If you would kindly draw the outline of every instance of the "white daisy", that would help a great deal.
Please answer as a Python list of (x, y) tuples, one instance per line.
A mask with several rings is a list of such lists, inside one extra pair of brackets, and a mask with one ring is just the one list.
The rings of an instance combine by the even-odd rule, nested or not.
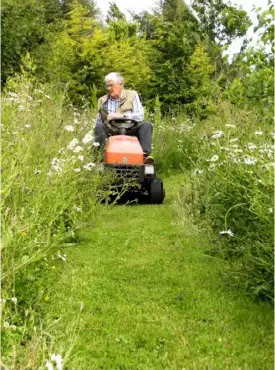
[(69, 132), (74, 132), (75, 129), (74, 126), (70, 125), (68, 125), (64, 127), (64, 131), (65, 130)]
[(78, 153), (84, 150), (83, 149), (81, 146), (78, 146), (74, 148), (73, 151), (74, 153)]
[(220, 231), (219, 234), (221, 235), (225, 235), (234, 236), (234, 234), (231, 230), (231, 229), (226, 230), (228, 231)]
[(91, 132), (88, 132), (84, 137), (82, 140), (83, 143), (86, 144), (93, 141), (94, 139), (94, 137)]
[(89, 163), (85, 165), (84, 164), (83, 168), (89, 171), (91, 171), (93, 167), (94, 168), (95, 167), (95, 163)]

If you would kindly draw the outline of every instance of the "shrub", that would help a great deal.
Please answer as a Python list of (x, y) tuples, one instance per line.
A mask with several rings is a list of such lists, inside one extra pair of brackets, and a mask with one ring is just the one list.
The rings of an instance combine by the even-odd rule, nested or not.
[(233, 262), (234, 277), (239, 283), (244, 285), (249, 293), (254, 296), (269, 298), (273, 297), (273, 152), (271, 125), (254, 112), (237, 109), (227, 104), (222, 104), (219, 114), (203, 122), (195, 122), (188, 132), (182, 131), (179, 118), (172, 127), (164, 126), (162, 134), (162, 142), (158, 137), (160, 152), (156, 156), (164, 156), (166, 163), (161, 163), (163, 170), (166, 165), (188, 171), (188, 183), (183, 189), (180, 202), (181, 213), (188, 209), (196, 220), (211, 228), (214, 236), (215, 245), (211, 252), (216, 254)]

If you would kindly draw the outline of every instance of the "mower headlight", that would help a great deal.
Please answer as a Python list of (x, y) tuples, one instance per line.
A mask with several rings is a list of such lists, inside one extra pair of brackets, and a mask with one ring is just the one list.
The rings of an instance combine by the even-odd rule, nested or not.
[(147, 175), (153, 175), (154, 173), (154, 166), (152, 165), (145, 165), (144, 174)]

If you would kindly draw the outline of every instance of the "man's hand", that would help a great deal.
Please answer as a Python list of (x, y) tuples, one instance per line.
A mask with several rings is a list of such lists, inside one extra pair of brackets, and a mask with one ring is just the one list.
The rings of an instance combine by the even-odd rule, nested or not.
[(110, 113), (112, 114), (108, 114), (107, 119), (108, 121), (118, 118), (123, 118), (123, 114), (117, 113)]

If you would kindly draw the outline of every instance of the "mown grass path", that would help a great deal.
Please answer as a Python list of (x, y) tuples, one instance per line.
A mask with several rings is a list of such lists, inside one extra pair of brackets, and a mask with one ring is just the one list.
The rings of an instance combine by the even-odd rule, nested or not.
[[(68, 261), (56, 272), (60, 274), (58, 283), (53, 286), (47, 321), (52, 321), (55, 340), (53, 351), (68, 357), (65, 368), (72, 370), (105, 369), (172, 369), (240, 369), (273, 369), (273, 340), (272, 309), (266, 304), (252, 302), (240, 292), (227, 288), (222, 279), (224, 262), (209, 257), (204, 254), (207, 242), (203, 236), (189, 230), (187, 225), (178, 224), (173, 212), (172, 202), (182, 180), (178, 177), (173, 177), (166, 180), (167, 198), (162, 206), (143, 205), (133, 206), (118, 205), (113, 207), (101, 207), (96, 216), (94, 226), (82, 233), (83, 242), (67, 249)], [(84, 303), (83, 310), (80, 314), (80, 302)]]

